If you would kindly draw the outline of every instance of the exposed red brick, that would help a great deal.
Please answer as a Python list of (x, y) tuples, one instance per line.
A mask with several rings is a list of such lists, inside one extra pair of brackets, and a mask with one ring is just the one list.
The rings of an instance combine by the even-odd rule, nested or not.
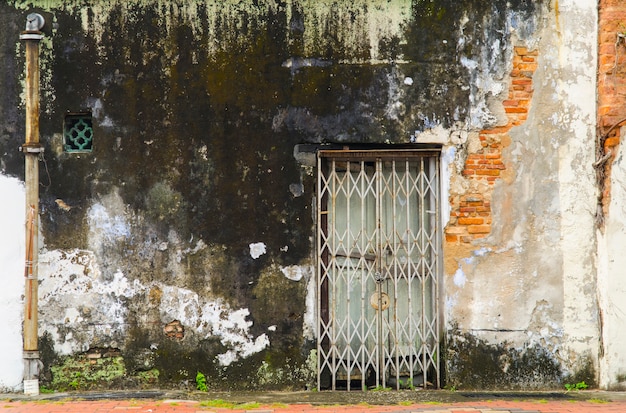
[(495, 176), (500, 174), (500, 171), (498, 170), (489, 169), (486, 169), (482, 170), (477, 170), (475, 171), (476, 175), (484, 175)]
[(448, 234), (453, 235), (453, 234), (460, 235), (465, 234), (467, 233), (467, 229), (466, 227), (458, 226), (449, 226), (451, 227), (447, 227), (445, 231), (447, 235)]
[[(498, 127), (491, 129), (480, 131), (481, 135), (492, 134), (503, 134), (508, 133), (511, 128), (511, 127), (507, 125), (507, 126)], [(483, 136), (481, 136), (481, 139), (483, 139)]]
[(537, 67), (536, 58), (538, 54), (537, 50), (529, 51), (524, 47), (515, 47), (513, 69), (510, 74), (510, 80), (508, 97), (501, 102), (508, 120), (506, 125), (480, 131), (479, 138), (481, 147), (473, 153), (468, 154), (462, 175), (469, 181), (483, 182), (489, 185), (486, 194), (472, 194), (459, 197), (457, 202), (451, 198), (452, 206), (451, 219), (446, 229), (446, 241), (452, 243), (469, 243), (475, 240), (486, 237), (491, 231), (492, 213), (490, 203), (485, 197), (489, 198), (488, 193), (493, 190), (494, 185), (500, 177), (501, 172), (508, 166), (502, 161), (503, 137), (508, 134), (511, 128), (522, 124), (527, 118), (533, 94), (533, 88), (532, 77)]
[(613, 43), (609, 43), (601, 44), (599, 46), (598, 52), (605, 55), (608, 54), (613, 54), (616, 49), (614, 41)]
[(484, 219), (479, 217), (469, 217), (465, 218), (459, 218), (457, 222), (460, 225), (481, 225), (484, 223)]
[(535, 71), (537, 67), (537, 63), (521, 63), (518, 65), (518, 69), (522, 71), (528, 71), (531, 73)]
[[(607, 154), (615, 146), (620, 144), (620, 128), (615, 127), (611, 136), (606, 136), (606, 131), (615, 126), (617, 122), (626, 117), (626, 106), (624, 97), (626, 96), (626, 39), (619, 37), (619, 33), (624, 33), (624, 22), (626, 18), (626, 3), (622, 0), (600, 0), (598, 11), (598, 66), (597, 89), (597, 113), (599, 129), (599, 134), (597, 138), (599, 143), (604, 139), (602, 150)], [(608, 213), (607, 206), (610, 201), (611, 166), (612, 162), (610, 158), (604, 165), (604, 180), (600, 182), (604, 215)]]
[(470, 225), (467, 227), (469, 235), (470, 234), (480, 234), (489, 233), (491, 229), (491, 225)]
[(459, 238), (458, 235), (454, 235), (446, 234), (445, 237), (446, 242), (453, 243), (454, 243), (458, 242)]
[(605, 140), (604, 143), (605, 148), (608, 148), (616, 146), (620, 143), (620, 138), (618, 137), (610, 137)]

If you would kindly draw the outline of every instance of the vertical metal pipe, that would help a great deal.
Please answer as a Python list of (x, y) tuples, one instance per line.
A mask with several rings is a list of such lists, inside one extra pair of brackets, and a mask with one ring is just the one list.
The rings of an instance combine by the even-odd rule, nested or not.
[(39, 208), (39, 171), (38, 167), (39, 157), (43, 150), (39, 142), (39, 43), (43, 36), (40, 30), (43, 26), (44, 20), (42, 16), (32, 12), (27, 17), (26, 31), (22, 32), (20, 39), (25, 41), (26, 62), (25, 97), (26, 112), (25, 143), (22, 147), (25, 157), (25, 179), (26, 201), (26, 253), (25, 278), (25, 297), (23, 331), (24, 387), (24, 394), (39, 394), (38, 378), (40, 365), (38, 347), (38, 254)]

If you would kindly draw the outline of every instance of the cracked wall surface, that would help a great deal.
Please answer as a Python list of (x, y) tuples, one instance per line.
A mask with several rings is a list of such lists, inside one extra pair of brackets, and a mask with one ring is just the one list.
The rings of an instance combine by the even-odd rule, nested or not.
[(622, 298), (626, 290), (623, 280), (624, 261), (619, 246), (624, 244), (624, 178), (623, 147), (624, 124), (626, 116), (624, 80), (626, 76), (625, 63), (626, 50), (624, 14), (626, 10), (626, 6), (620, 2), (608, 1), (600, 1), (598, 48), (598, 122), (596, 156), (596, 177), (601, 191), (598, 195), (598, 205), (597, 220), (599, 224), (598, 238), (599, 274), (599, 299), (601, 303), (602, 339), (602, 346), (600, 354), (601, 380), (607, 388), (619, 390), (626, 386), (626, 360), (618, 345), (624, 340), (622, 325), (624, 316), (623, 302)]
[[(201, 369), (213, 387), (304, 387), (314, 379), (315, 315), (315, 163), (298, 147), (331, 143), (382, 146), (436, 144), (442, 148), (443, 241), (442, 308), (447, 380), (458, 388), (477, 386), (559, 386), (569, 377), (597, 380), (599, 319), (596, 285), (595, 211), (597, 190), (593, 168), (595, 125), (595, 40), (597, 4), (589, 0), (460, 2), (451, 0), (375, 1), (207, 1), (133, 0), (129, 1), (15, 0), (0, 4), (0, 63), (4, 74), (0, 84), (0, 188), (16, 203), (23, 195), (23, 157), (17, 151), (24, 133), (23, 47), (18, 39), (27, 12), (39, 11), (48, 21), (41, 44), (41, 139), (46, 149), (41, 178), (41, 213), (40, 324), (46, 380), (69, 364), (67, 357), (122, 357), (128, 383), (141, 386), (146, 376), (168, 386), (187, 386)], [(62, 120), (66, 111), (91, 110), (94, 124), (94, 152), (74, 155), (63, 151)], [(12, 390), (20, 386), (19, 315), (20, 290), (18, 285), (4, 290), (14, 342), (3, 355), (14, 366), (0, 384)], [(12, 240), (23, 240), (21, 208), (7, 210), (7, 234), (0, 264), (20, 282), (21, 254)], [(547, 366), (539, 379), (529, 379), (530, 370), (510, 368), (525, 359)], [(490, 351), (497, 361), (483, 371), (469, 372)], [(497, 379), (467, 382), (468, 373)]]
[[(446, 314), (457, 323), (461, 331), (472, 331), (476, 337), (495, 346), (489, 350), (498, 353), (498, 341), (507, 341), (512, 349), (530, 351), (537, 345), (546, 357), (562, 371), (547, 381), (556, 388), (563, 377), (597, 381), (600, 316), (596, 293), (597, 281), (594, 226), (596, 188), (593, 181), (595, 118), (595, 39), (579, 36), (586, 31), (596, 32), (595, 5), (578, 2), (559, 2), (551, 5), (546, 19), (550, 22), (538, 43), (526, 45), (533, 51), (532, 74), (521, 83), (517, 64), (510, 65), (511, 79), (508, 98), (501, 103), (509, 119), (493, 129), (484, 131), (478, 136), (493, 137), (505, 168), (492, 173), (500, 177), (493, 182), (493, 191), (486, 191), (475, 183), (476, 159), (472, 152), (483, 153), (488, 146), (475, 144), (463, 166), (467, 177), (452, 179), (451, 194), (460, 193), (458, 208), (452, 210), (452, 218), (457, 225), (446, 227), (451, 233), (446, 246), (447, 272), (450, 276), (447, 289)], [(502, 382), (514, 387), (541, 387), (544, 381), (526, 383), (523, 378), (508, 377), (504, 365), (499, 365)], [(532, 87), (533, 93), (513, 112), (511, 92), (515, 93), (522, 85)], [(574, 65), (566, 56), (584, 58), (590, 65)], [(524, 116), (515, 126), (511, 125), (511, 115)], [(491, 216), (479, 216), (480, 207)], [(488, 166), (495, 157), (482, 161)], [(464, 243), (473, 239), (470, 247)]]

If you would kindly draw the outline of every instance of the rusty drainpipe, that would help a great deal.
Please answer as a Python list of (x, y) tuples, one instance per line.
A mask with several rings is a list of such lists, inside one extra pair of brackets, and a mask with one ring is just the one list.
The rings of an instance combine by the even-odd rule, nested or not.
[(25, 300), (23, 330), (24, 394), (39, 395), (39, 385), (38, 378), (41, 365), (38, 348), (38, 260), (39, 204), (39, 158), (43, 153), (43, 148), (39, 142), (39, 43), (43, 36), (42, 29), (45, 22), (43, 17), (35, 12), (27, 15), (26, 30), (20, 34), (20, 39), (25, 41), (26, 64), (25, 95), (26, 116), (25, 135), (25, 143), (21, 148), (25, 156), (26, 228)]

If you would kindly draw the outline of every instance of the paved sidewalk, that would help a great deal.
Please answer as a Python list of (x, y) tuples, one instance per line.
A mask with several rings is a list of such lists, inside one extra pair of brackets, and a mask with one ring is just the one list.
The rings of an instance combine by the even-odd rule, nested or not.
[(122, 399), (90, 400), (68, 399), (29, 399), (0, 401), (0, 409), (7, 413), (241, 413), (245, 412), (254, 413), (394, 413), (626, 413), (626, 399), (619, 397), (615, 400), (609, 396), (588, 399), (574, 398), (554, 400), (539, 399), (509, 400), (476, 400), (460, 402), (412, 402), (408, 401), (385, 405), (374, 405), (365, 403), (353, 404), (326, 404), (292, 403), (258, 403), (254, 402), (240, 403), (227, 402), (218, 399), (192, 400)]

